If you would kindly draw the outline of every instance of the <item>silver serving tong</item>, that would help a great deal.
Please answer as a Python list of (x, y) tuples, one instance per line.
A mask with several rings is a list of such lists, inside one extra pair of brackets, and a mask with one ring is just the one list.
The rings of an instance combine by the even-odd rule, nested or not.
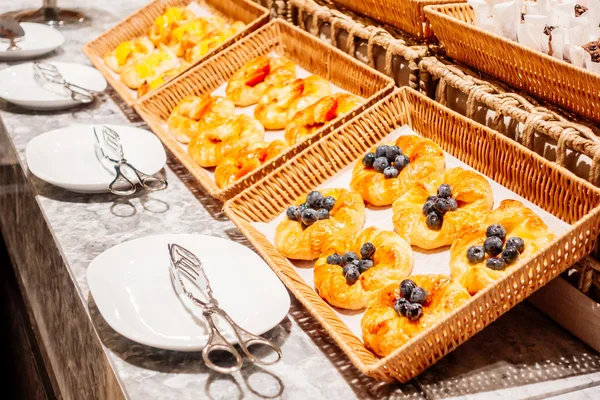
[(0, 19), (0, 39), (8, 40), (10, 44), (6, 51), (18, 51), (22, 49), (15, 43), (20, 39), (24, 37), (25, 33), (23, 29), (16, 19), (9, 18), (4, 17)]
[(123, 167), (126, 167), (134, 173), (138, 181), (144, 189), (151, 191), (157, 191), (167, 189), (168, 183), (166, 180), (143, 173), (130, 164), (125, 158), (119, 135), (112, 128), (105, 126), (102, 127), (102, 134), (100, 138), (94, 125), (94, 135), (96, 140), (95, 147), (95, 152), (98, 159), (105, 168), (112, 172), (113, 168), (116, 173), (115, 179), (109, 185), (109, 190), (114, 194), (123, 196), (132, 194), (136, 192), (136, 186), (123, 172)]
[[(231, 343), (227, 341), (222, 333), (216, 325), (215, 316), (220, 316), (230, 325), (238, 341), (240, 347), (249, 360), (253, 363), (264, 365), (270, 365), (279, 361), (282, 355), (281, 350), (277, 345), (270, 341), (247, 331), (236, 324), (224, 310), (220, 308), (217, 299), (213, 297), (213, 293), (206, 273), (200, 260), (188, 250), (177, 244), (169, 244), (168, 248), (171, 260), (170, 275), (173, 286), (178, 295), (186, 295), (194, 304), (202, 309), (202, 314), (209, 329), (209, 336), (208, 341), (202, 352), (203, 359), (208, 367), (217, 372), (229, 374), (239, 370), (243, 363), (241, 355)], [(254, 355), (249, 348), (254, 345), (261, 345), (266, 346), (273, 350), (278, 356), (273, 360), (267, 361)], [(214, 351), (228, 353), (235, 358), (236, 364), (232, 366), (219, 365), (209, 358)], [(185, 288), (182, 277), (186, 279), (199, 289), (206, 301), (200, 300)]]
[(66, 89), (70, 94), (71, 98), (76, 101), (86, 104), (91, 103), (95, 98), (92, 92), (80, 86), (67, 82), (54, 64), (35, 62), (33, 64), (34, 77), (37, 83), (42, 87), (49, 83), (59, 85)]

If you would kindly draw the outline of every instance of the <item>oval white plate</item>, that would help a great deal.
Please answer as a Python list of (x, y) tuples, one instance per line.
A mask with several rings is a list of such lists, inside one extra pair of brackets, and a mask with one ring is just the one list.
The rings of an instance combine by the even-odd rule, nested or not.
[(64, 44), (65, 39), (61, 32), (44, 24), (22, 22), (21, 25), (26, 35), (16, 43), (22, 49), (15, 51), (6, 51), (10, 44), (6, 41), (0, 42), (0, 61), (17, 60), (23, 60), (38, 57), (50, 52)]
[[(0, 97), (7, 101), (28, 109), (41, 110), (55, 110), (68, 108), (81, 105), (81, 103), (72, 99), (69, 93), (59, 85), (52, 84), (41, 86), (36, 82), (33, 76), (33, 63), (27, 63), (13, 66), (0, 71)], [(66, 81), (83, 87), (89, 90), (100, 92), (106, 90), (107, 82), (100, 72), (94, 68), (80, 64), (56, 62), (52, 62), (63, 76)]]
[[(89, 266), (87, 273), (88, 284), (94, 300), (103, 317), (114, 330), (133, 341), (157, 348), (181, 351), (199, 351), (204, 347), (208, 339), (206, 326), (201, 317), (201, 310), (187, 299), (182, 302), (173, 289), (169, 275), (169, 257), (167, 247), (168, 243), (176, 243), (193, 252), (202, 262), (209, 279), (213, 293), (222, 308), (242, 327), (255, 334), (265, 333), (277, 325), (287, 315), (290, 305), (290, 299), (287, 290), (266, 263), (254, 252), (238, 243), (215, 237), (196, 234), (166, 234), (146, 237), (123, 243), (108, 250), (96, 257)], [(225, 336), (233, 341), (231, 331), (225, 327)]]
[[(108, 186), (114, 178), (114, 174), (103, 167), (96, 157), (94, 147), (95, 141), (92, 125), (74, 125), (41, 134), (30, 141), (26, 148), (26, 158), (29, 169), (35, 176), (53, 185), (76, 192), (89, 193), (108, 192)], [(160, 140), (153, 134), (145, 130), (129, 126), (109, 125), (119, 134), (126, 159), (134, 166), (143, 172), (152, 175), (161, 170), (166, 162), (166, 154)]]

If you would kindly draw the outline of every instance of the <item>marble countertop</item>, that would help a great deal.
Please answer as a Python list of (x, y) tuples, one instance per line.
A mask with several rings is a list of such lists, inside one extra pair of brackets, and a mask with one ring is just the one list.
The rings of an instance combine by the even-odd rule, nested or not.
[[(128, 240), (158, 233), (203, 233), (222, 237), (248, 244), (240, 233), (221, 211), (221, 203), (211, 198), (195, 184), (191, 176), (171, 157), (164, 172), (170, 184), (166, 192), (136, 195), (124, 201), (109, 195), (79, 195), (50, 186), (27, 173), (25, 150), (27, 142), (44, 131), (77, 123), (143, 124), (135, 112), (126, 107), (110, 89), (108, 95), (89, 107), (54, 113), (39, 113), (27, 111), (0, 101), (1, 133), (8, 145), (0, 146), (0, 163), (22, 170), (26, 175), (24, 196), (33, 196), (48, 228), (47, 238), (58, 250), (71, 281), (64, 290), (72, 291), (88, 318), (76, 323), (92, 325), (110, 366), (108, 374), (114, 374), (124, 397), (135, 399), (188, 399), (197, 398), (230, 399), (234, 398), (339, 399), (380, 397), (426, 399), (466, 396), (470, 398), (541, 398), (563, 395), (573, 398), (592, 398), (600, 396), (600, 356), (527, 303), (521, 304), (408, 384), (386, 384), (375, 381), (361, 374), (304, 308), (293, 298), (289, 315), (267, 335), (282, 345), (283, 359), (277, 365), (261, 368), (250, 366), (231, 376), (214, 374), (204, 366), (198, 353), (182, 353), (158, 350), (135, 343), (114, 332), (101, 317), (87, 286), (86, 269), (91, 260), (106, 249)], [(48, 59), (90, 64), (81, 49), (85, 43), (146, 2), (142, 0), (106, 0), (102, 2), (58, 1), (62, 4), (79, 6), (94, 19), (91, 25), (63, 31), (67, 40), (63, 48), (49, 55)], [(11, 0), (0, 4), (0, 13), (19, 7), (35, 6), (40, 2)], [(0, 198), (11, 189), (12, 182), (0, 180)], [(1, 226), (5, 236), (23, 227)], [(65, 366), (69, 373), (77, 375), (77, 368)], [(26, 297), (36, 298), (35, 293), (26, 293)]]

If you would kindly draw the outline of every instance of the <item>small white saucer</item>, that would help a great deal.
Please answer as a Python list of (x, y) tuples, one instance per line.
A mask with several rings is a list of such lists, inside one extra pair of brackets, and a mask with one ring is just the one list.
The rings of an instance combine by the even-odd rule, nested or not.
[[(215, 237), (196, 234), (167, 234), (141, 238), (120, 244), (102, 253), (92, 261), (87, 270), (88, 284), (95, 303), (106, 321), (115, 331), (136, 342), (162, 349), (182, 351), (199, 351), (204, 347), (208, 339), (206, 326), (201, 316), (201, 310), (186, 298), (182, 302), (173, 289), (169, 274), (170, 261), (167, 246), (171, 243), (179, 244), (194, 253), (201, 261), (207, 274), (214, 296), (222, 307), (238, 325), (254, 334), (262, 334), (276, 326), (287, 315), (290, 305), (290, 300), (287, 290), (262, 258), (249, 249), (235, 242)], [(233, 335), (228, 326), (219, 324), (224, 330), (226, 337), (234, 343)]]
[[(26, 148), (26, 157), (29, 170), (37, 177), (51, 184), (74, 192), (89, 193), (108, 192), (108, 186), (116, 176), (103, 167), (96, 157), (94, 145), (95, 141), (92, 125), (74, 125), (41, 134), (30, 141)], [(153, 134), (145, 130), (129, 126), (109, 125), (119, 134), (126, 159), (134, 166), (143, 172), (152, 175), (161, 170), (166, 162), (166, 154), (160, 140)]]
[[(60, 85), (52, 84), (47, 84), (42, 87), (35, 81), (33, 73), (33, 63), (26, 63), (9, 67), (0, 71), (0, 97), (7, 101), (28, 109), (39, 110), (55, 110), (69, 108), (81, 105), (78, 101), (72, 99), (69, 92)], [(100, 92), (106, 90), (107, 82), (100, 72), (94, 68), (80, 64), (57, 62), (50, 62), (55, 65), (66, 81), (93, 91)]]
[(31, 59), (48, 53), (63, 45), (65, 40), (64, 36), (57, 30), (43, 24), (31, 23), (24, 22), (20, 24), (25, 33), (24, 37), (17, 41), (17, 44), (22, 50), (11, 51), (7, 51), (9, 44), (8, 40), (0, 42), (0, 61), (11, 61)]

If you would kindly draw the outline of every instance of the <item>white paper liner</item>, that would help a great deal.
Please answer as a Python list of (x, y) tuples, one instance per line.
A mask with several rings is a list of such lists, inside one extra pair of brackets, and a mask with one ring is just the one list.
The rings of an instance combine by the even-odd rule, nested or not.
[[(424, 250), (413, 247), (414, 265), (411, 275), (432, 274), (441, 274), (450, 275), (450, 247), (432, 250)], [(496, 208), (503, 199), (512, 199), (520, 201), (538, 215), (556, 235), (560, 235), (569, 229), (570, 225), (494, 181), (486, 177), (490, 184), (494, 195), (494, 208)], [(366, 221), (363, 229), (374, 225), (380, 229), (394, 231), (392, 219), (393, 214), (391, 206), (387, 207), (375, 207), (369, 206), (366, 210)], [(339, 317), (357, 337), (362, 338), (360, 323), (365, 311), (356, 311), (344, 310), (332, 307), (334, 311)], [(332, 188), (349, 188), (354, 164), (360, 160), (357, 160), (317, 187), (317, 189)], [(314, 261), (288, 261), (307, 285), (314, 288), (314, 273), (313, 269)], [(275, 243), (275, 230), (279, 223), (285, 218), (285, 212), (268, 223), (255, 222), (250, 224), (255, 228), (271, 243)], [(409, 126), (403, 126), (389, 133), (380, 143), (391, 142), (403, 135), (417, 135)], [(446, 168), (460, 167), (471, 170), (475, 170), (449, 154), (445, 152)]]

